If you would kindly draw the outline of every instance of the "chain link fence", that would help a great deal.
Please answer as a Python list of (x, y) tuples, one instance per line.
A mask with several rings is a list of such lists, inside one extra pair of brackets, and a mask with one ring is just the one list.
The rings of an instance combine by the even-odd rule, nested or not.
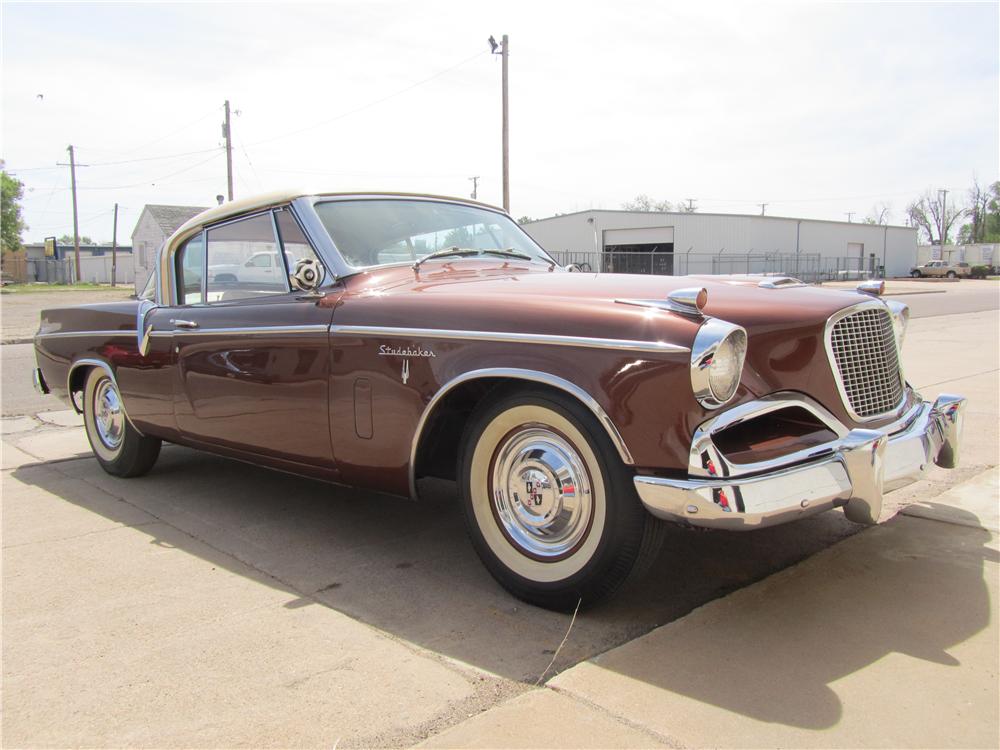
[(668, 252), (643, 252), (606, 250), (602, 253), (591, 251), (554, 251), (550, 253), (561, 265), (575, 264), (586, 272), (625, 273), (656, 275), (687, 275), (691, 274), (791, 276), (807, 282), (839, 280), (863, 280), (882, 276), (882, 271), (873, 257), (831, 257), (816, 253), (797, 253), (754, 251), (742, 253), (728, 253), (724, 250), (712, 253), (686, 251)]

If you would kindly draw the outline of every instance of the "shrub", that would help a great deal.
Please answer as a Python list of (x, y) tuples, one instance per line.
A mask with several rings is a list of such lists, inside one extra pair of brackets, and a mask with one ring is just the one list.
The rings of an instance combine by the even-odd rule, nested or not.
[(991, 269), (989, 266), (981, 265), (972, 266), (970, 274), (971, 278), (984, 279), (990, 274)]

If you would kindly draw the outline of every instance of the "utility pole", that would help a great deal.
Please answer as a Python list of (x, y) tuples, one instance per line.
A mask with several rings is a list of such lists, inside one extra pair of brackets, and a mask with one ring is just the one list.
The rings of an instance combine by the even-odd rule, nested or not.
[(473, 182), (473, 189), (471, 194), (471, 198), (476, 201), (477, 197), (477, 193), (479, 176), (474, 176), (467, 179)]
[(941, 207), (939, 223), (938, 227), (939, 231), (940, 243), (943, 254), (943, 249), (946, 243), (946, 239), (944, 233), (944, 229), (946, 222), (946, 198), (949, 191), (946, 189), (939, 189), (938, 193), (940, 200)]
[(115, 203), (114, 208), (113, 240), (112, 247), (111, 287), (114, 288), (116, 283), (117, 247), (117, 231), (118, 209), (118, 203)]
[(223, 135), (225, 139), (227, 160), (227, 176), (228, 198), (229, 202), (233, 200), (233, 180), (232, 157), (231, 123), (230, 106), (230, 100), (226, 100), (224, 105), (225, 115), (225, 121), (223, 125)]
[(848, 218), (848, 223), (852, 223), (852, 218), (855, 212), (846, 212), (845, 214)]
[(759, 203), (761, 204), (756, 204), (761, 207), (761, 216), (765, 216), (765, 207), (770, 204), (766, 203)]
[(504, 210), (509, 212), (510, 208), (509, 193), (509, 116), (508, 93), (508, 64), (509, 42), (508, 35), (504, 34), (498, 46), (492, 35), (488, 40), (491, 46), (492, 53), (501, 55), (502, 65), (502, 160), (503, 206)]
[(688, 204), (688, 212), (691, 213), (695, 212), (694, 199), (687, 198), (686, 200)]
[(73, 146), (69, 144), (68, 151), (70, 160), (73, 215), (74, 237), (75, 271), (75, 281), (81, 282), (80, 255), (80, 247), (78, 225), (78, 214), (76, 184), (75, 173), (75, 155)]

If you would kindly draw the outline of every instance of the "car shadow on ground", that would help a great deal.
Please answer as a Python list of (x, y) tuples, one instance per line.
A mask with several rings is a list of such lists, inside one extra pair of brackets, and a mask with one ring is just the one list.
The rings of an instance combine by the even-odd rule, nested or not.
[[(949, 695), (950, 705), (940, 705), (942, 717), (969, 712), (969, 722), (996, 727), (997, 707), (988, 696), (969, 689), (970, 680), (995, 679), (998, 644), (979, 644), (975, 662), (963, 664), (952, 651), (988, 626), (996, 608), (986, 584), (986, 575), (995, 576), (1000, 557), (995, 540), (973, 514), (949, 507), (950, 523), (899, 516), (866, 533), (864, 544), (845, 543), (807, 565), (822, 565), (823, 571), (795, 569), (727, 600), (728, 607), (699, 612), (690, 620), (655, 634), (641, 652), (629, 654), (629, 647), (600, 658), (600, 666), (680, 696), (760, 721), (813, 730), (827, 729), (843, 721), (845, 710), (838, 692), (847, 691), (854, 697), (852, 720), (866, 715), (875, 722), (883, 707), (859, 704), (858, 697), (877, 695), (880, 701), (926, 706), (925, 690)], [(867, 667), (896, 655), (963, 670), (950, 675), (900, 661), (871, 675), (857, 675)], [(907, 674), (937, 681), (936, 685), (905, 684)], [(889, 684), (872, 683), (877, 674), (895, 676)], [(855, 689), (838, 684), (843, 680), (854, 680)], [(663, 654), (663, 659), (646, 659), (650, 653)]]
[[(168, 542), (217, 565), (288, 593), (287, 607), (327, 606), (418, 646), (510, 678), (533, 683), (546, 670), (569, 625), (570, 616), (538, 609), (514, 599), (496, 584), (481, 565), (466, 536), (451, 483), (425, 482), (420, 503), (352, 490), (289, 475), (171, 445), (147, 477), (124, 480), (107, 476), (92, 458), (20, 468), (13, 477), (122, 524), (135, 515), (133, 505), (180, 530)], [(579, 613), (571, 634), (547, 676), (675, 620), (699, 606), (786, 567), (860, 530), (837, 511), (754, 533), (712, 532), (669, 526), (663, 550), (647, 575), (610, 601)]]

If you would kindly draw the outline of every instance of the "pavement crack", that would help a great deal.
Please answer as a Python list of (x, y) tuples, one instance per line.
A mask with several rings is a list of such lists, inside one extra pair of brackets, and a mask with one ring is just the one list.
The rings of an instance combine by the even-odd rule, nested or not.
[(629, 719), (595, 702), (571, 692), (546, 684), (544, 688), (576, 702), (619, 723), (645, 735), (668, 747), (682, 750), (688, 747), (675, 738), (660, 733), (642, 724)]
[(6, 544), (1, 548), (5, 550), (40, 544), (48, 544), (67, 541), (116, 531), (126, 529), (140, 528), (162, 522), (157, 520), (152, 520), (134, 524), (121, 524), (111, 527), (53, 539), (48, 538), (13, 544)]

